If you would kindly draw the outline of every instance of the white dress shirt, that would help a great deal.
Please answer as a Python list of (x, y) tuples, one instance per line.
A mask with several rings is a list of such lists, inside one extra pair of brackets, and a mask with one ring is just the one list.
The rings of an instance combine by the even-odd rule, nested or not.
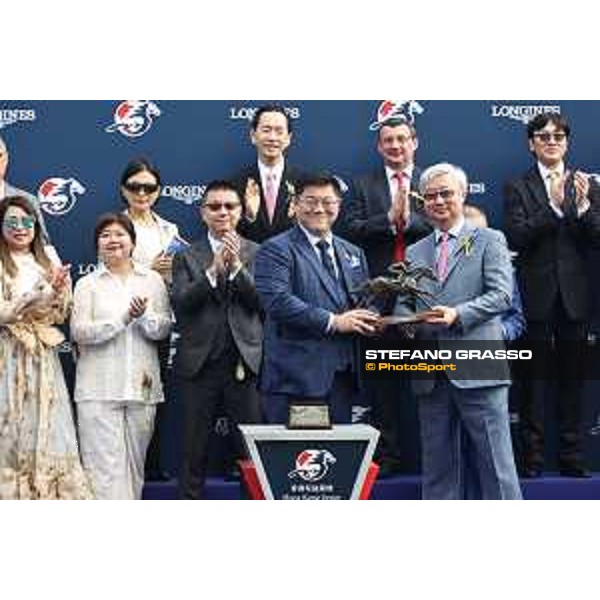
[[(133, 272), (125, 279), (115, 276), (102, 263), (96, 271), (79, 279), (75, 288), (71, 327), (72, 338), (78, 344), (79, 356), (77, 363), (75, 402), (96, 401), (118, 401), (154, 404), (164, 400), (160, 376), (156, 341), (163, 339), (168, 336), (172, 323), (168, 297), (164, 282), (158, 273), (134, 262)], [(130, 321), (129, 308), (133, 296), (148, 297), (147, 309), (141, 317)]]

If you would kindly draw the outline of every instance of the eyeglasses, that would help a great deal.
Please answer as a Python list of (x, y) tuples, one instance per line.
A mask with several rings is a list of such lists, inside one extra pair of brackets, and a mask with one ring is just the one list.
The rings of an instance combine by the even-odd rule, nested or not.
[(340, 200), (334, 197), (318, 197), (308, 196), (306, 197), (302, 197), (298, 200), (303, 203), (305, 207), (311, 210), (315, 210), (320, 204), (325, 210), (335, 208), (339, 204)]
[(11, 216), (5, 218), (4, 223), (4, 227), (10, 230), (25, 229), (29, 230), (34, 228), (36, 220), (30, 216), (25, 216), (20, 219), (17, 217)]
[(563, 142), (567, 137), (564, 132), (557, 132), (553, 133), (547, 132), (541, 132), (537, 133), (534, 133), (534, 137), (541, 141), (542, 143), (546, 144), (553, 140), (558, 143)]
[(241, 203), (229, 202), (222, 203), (207, 203), (202, 206), (212, 212), (218, 212), (224, 208), (229, 212), (233, 211), (241, 206)]
[(124, 188), (131, 193), (136, 194), (145, 193), (143, 194), (149, 195), (155, 193), (159, 188), (159, 184), (152, 184), (133, 182), (128, 182), (124, 184)]
[(435, 201), (439, 195), (443, 200), (449, 200), (455, 195), (455, 191), (450, 189), (444, 189), (439, 191), (431, 192), (427, 192), (423, 193), (424, 200), (428, 202)]

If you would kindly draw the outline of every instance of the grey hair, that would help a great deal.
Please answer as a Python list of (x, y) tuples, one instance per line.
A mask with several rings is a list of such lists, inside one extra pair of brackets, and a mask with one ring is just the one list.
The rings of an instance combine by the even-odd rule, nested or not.
[(0, 134), (0, 150), (4, 150), (4, 152), (8, 152), (8, 149), (6, 144), (4, 140)]
[(440, 176), (449, 175), (453, 177), (462, 189), (462, 190), (466, 195), (468, 188), (468, 180), (465, 171), (459, 167), (449, 163), (438, 163), (427, 168), (421, 175), (419, 183), (419, 189), (421, 193), (423, 193), (428, 184), (434, 179)]

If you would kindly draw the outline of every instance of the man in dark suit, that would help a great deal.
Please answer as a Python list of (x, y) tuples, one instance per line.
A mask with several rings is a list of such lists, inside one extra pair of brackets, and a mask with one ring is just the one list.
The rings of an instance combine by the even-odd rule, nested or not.
[(412, 124), (402, 117), (395, 117), (384, 122), (378, 130), (377, 149), (384, 163), (375, 172), (357, 177), (353, 182), (348, 202), (343, 208), (340, 231), (351, 241), (363, 248), (367, 257), (370, 275), (374, 277), (385, 273), (389, 265), (404, 258), (405, 248), (430, 233), (432, 229), (425, 216), (420, 202), (411, 193), (417, 191), (420, 171), (413, 162), (418, 145), (417, 132)]
[(373, 334), (378, 315), (366, 309), (354, 308), (359, 297), (358, 291), (368, 278), (365, 254), (354, 245), (332, 234), (331, 228), (338, 216), (341, 194), (339, 182), (332, 175), (308, 176), (299, 181), (293, 203), (297, 224), (294, 228), (264, 243), (257, 254), (256, 267), (256, 287), (266, 312), (264, 354), (260, 385), (268, 420), (273, 423), (286, 422), (290, 402), (299, 401), (329, 405), (333, 423), (350, 423), (351, 407), (357, 392), (357, 362), (355, 342), (359, 334)]
[(537, 115), (527, 126), (528, 145), (537, 163), (525, 175), (508, 183), (505, 189), (507, 238), (512, 249), (518, 252), (516, 266), (530, 341), (556, 347), (556, 364), (543, 360), (542, 370), (537, 369), (529, 374), (521, 404), (521, 417), (524, 457), (523, 474), (528, 477), (540, 477), (544, 466), (543, 437), (544, 405), (548, 392), (547, 379), (558, 379), (559, 451), (559, 469), (563, 476), (587, 477), (583, 455), (581, 426), (582, 354), (587, 337), (587, 324), (590, 306), (589, 289), (586, 273), (586, 254), (590, 245), (597, 243), (600, 235), (599, 192), (597, 184), (587, 175), (564, 164), (571, 129), (565, 118), (555, 114)]
[(208, 185), (202, 202), (201, 215), (207, 227), (206, 236), (174, 259), (173, 272), (172, 301), (181, 337), (176, 359), (182, 379), (182, 392), (184, 407), (183, 462), (180, 478), (180, 497), (191, 499), (201, 498), (205, 478), (209, 437), (221, 403), (234, 426), (234, 440), (237, 458), (245, 456), (244, 444), (236, 425), (258, 423), (261, 417), (256, 381), (261, 359), (262, 337), (261, 312), (253, 278), (254, 262), (257, 246), (239, 236), (235, 230), (243, 209), (236, 189), (228, 182), (218, 181)]
[[(384, 121), (379, 127), (377, 138), (377, 149), (384, 163), (375, 171), (355, 178), (349, 199), (342, 213), (340, 233), (361, 247), (365, 251), (371, 277), (383, 275), (391, 264), (404, 259), (406, 247), (429, 234), (432, 230), (414, 193), (418, 187), (420, 172), (414, 161), (418, 143), (417, 133), (413, 125), (400, 115)], [(400, 396), (404, 401), (409, 393), (405, 382), (398, 378), (391, 380), (367, 380), (371, 404), (371, 422), (381, 433), (375, 459), (380, 463), (380, 478), (393, 475), (403, 470), (400, 447), (401, 407)], [(393, 309), (394, 303), (392, 298), (389, 304), (381, 307), (382, 313), (389, 314)], [(385, 336), (393, 340), (393, 332)]]
[(257, 162), (246, 167), (232, 179), (244, 203), (244, 213), (237, 230), (246, 238), (259, 243), (290, 228), (293, 222), (290, 212), (290, 202), (294, 192), (295, 182), (301, 175), (300, 170), (286, 162), (285, 153), (292, 140), (291, 122), (285, 110), (277, 105), (266, 105), (259, 108), (254, 115), (251, 124), (250, 138), (257, 151)]

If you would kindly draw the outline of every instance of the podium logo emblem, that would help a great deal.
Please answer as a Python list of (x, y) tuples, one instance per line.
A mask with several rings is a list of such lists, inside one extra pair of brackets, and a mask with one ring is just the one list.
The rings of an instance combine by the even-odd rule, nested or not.
[(78, 196), (85, 193), (85, 188), (77, 179), (71, 178), (52, 177), (45, 180), (39, 188), (37, 195), (42, 209), (46, 212), (52, 215), (63, 215), (70, 211), (75, 205)]
[(295, 466), (296, 468), (287, 475), (291, 479), (299, 478), (307, 482), (316, 482), (322, 480), (327, 474), (331, 465), (336, 463), (336, 458), (329, 450), (320, 450), (308, 449), (303, 451), (296, 457)]
[(161, 116), (161, 110), (155, 102), (148, 100), (127, 100), (122, 102), (116, 107), (113, 117), (113, 123), (106, 127), (105, 131), (110, 133), (117, 131), (126, 137), (135, 138), (142, 136), (149, 130), (153, 123), (154, 119)]

